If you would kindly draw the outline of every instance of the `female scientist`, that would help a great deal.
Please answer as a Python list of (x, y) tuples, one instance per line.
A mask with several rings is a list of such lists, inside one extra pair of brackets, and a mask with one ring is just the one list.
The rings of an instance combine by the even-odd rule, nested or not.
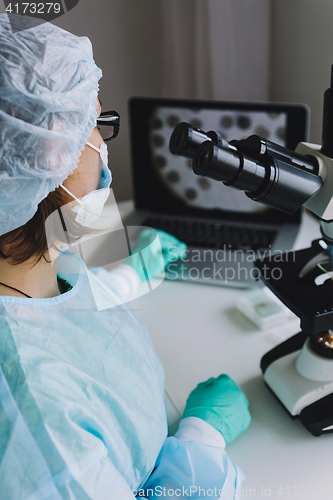
[[(204, 490), (212, 498), (234, 498), (244, 476), (228, 457), (223, 447), (246, 429), (250, 421), (247, 400), (236, 384), (226, 375), (201, 383), (189, 396), (179, 429), (174, 437), (167, 437), (167, 421), (164, 390), (164, 373), (145, 328), (129, 309), (120, 305), (99, 310), (96, 306), (96, 292), (123, 295), (141, 281), (134, 258), (111, 273), (104, 269), (88, 270), (83, 262), (69, 252), (62, 252), (45, 234), (49, 216), (69, 204), (71, 216), (67, 217), (67, 231), (75, 236), (91, 227), (91, 211), (105, 202), (111, 182), (104, 139), (111, 139), (117, 127), (104, 131), (96, 126), (100, 109), (97, 98), (100, 69), (95, 65), (89, 40), (77, 37), (48, 23), (40, 24), (29, 18), (1, 15), (0, 20), (0, 417), (0, 480), (1, 498), (8, 500), (39, 499), (134, 499), (135, 495), (146, 498), (202, 498)], [(161, 246), (167, 263), (169, 247), (183, 251), (185, 246), (166, 233), (160, 233)], [(164, 264), (161, 254), (155, 256), (157, 273)], [(60, 261), (71, 264), (61, 267)]]

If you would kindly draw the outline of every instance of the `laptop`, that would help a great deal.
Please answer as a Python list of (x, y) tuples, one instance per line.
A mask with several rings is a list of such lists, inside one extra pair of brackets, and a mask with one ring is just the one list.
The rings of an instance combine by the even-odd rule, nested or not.
[(251, 200), (244, 193), (227, 187), (220, 182), (197, 176), (193, 173), (190, 160), (172, 155), (169, 150), (170, 137), (178, 122), (188, 122), (194, 127), (205, 131), (214, 130), (227, 140), (242, 139), (254, 134), (293, 150), (299, 142), (307, 140), (309, 123), (309, 110), (306, 105), (296, 104), (215, 101), (134, 97), (129, 100), (133, 184), (135, 211), (126, 221), (126, 225), (148, 226), (168, 232), (187, 244), (188, 248), (186, 255), (169, 265), (166, 270), (166, 277), (171, 280), (181, 280), (218, 285), (241, 286), (257, 286), (258, 275), (253, 263), (256, 258), (280, 254), (292, 248), (301, 223), (301, 211), (291, 215), (267, 207)]

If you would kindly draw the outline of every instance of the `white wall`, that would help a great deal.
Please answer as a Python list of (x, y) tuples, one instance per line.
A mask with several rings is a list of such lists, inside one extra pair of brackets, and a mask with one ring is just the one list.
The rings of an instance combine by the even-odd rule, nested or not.
[(310, 140), (315, 143), (321, 143), (323, 94), (330, 84), (330, 74), (333, 61), (333, 0), (272, 0), (272, 54), (271, 77), (271, 98), (276, 101), (295, 102), (304, 102), (310, 106), (312, 116), (311, 121)]
[(253, 100), (266, 101), (269, 96), (270, 26), (271, 12), (269, 0), (191, 0), (159, 0), (163, 8), (163, 24), (164, 28), (162, 52), (164, 55), (161, 67), (163, 78), (163, 92), (175, 97), (223, 100)]

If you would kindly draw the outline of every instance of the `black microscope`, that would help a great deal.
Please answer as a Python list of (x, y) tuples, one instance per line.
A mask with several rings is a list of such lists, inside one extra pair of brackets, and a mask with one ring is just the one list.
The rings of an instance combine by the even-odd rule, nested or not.
[(288, 254), (279, 264), (282, 273), (274, 279), (274, 273), (268, 272), (277, 265), (269, 256), (254, 262), (259, 276), (282, 302), (300, 318), (301, 331), (264, 355), (261, 361), (261, 367), (265, 383), (286, 409), (292, 418), (298, 418), (315, 437), (333, 431), (333, 69), (332, 65), (331, 85), (324, 95), (322, 146), (301, 142), (294, 152), (255, 135), (243, 140), (228, 142), (213, 130), (206, 133), (183, 122), (175, 128), (170, 139), (170, 152), (193, 160), (192, 168), (196, 175), (209, 177), (235, 189), (243, 190), (250, 199), (292, 214), (303, 205), (320, 219), (322, 239), (313, 241), (311, 247), (293, 253), (293, 258), (288, 259)]

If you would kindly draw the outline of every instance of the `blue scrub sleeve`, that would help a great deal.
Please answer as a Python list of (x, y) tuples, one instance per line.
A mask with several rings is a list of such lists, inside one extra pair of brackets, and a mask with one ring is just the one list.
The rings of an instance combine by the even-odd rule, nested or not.
[(232, 462), (223, 448), (208, 445), (192, 441), (180, 441), (174, 437), (168, 437), (165, 442), (157, 459), (154, 471), (141, 489), (133, 492), (138, 498), (154, 499), (159, 498), (175, 499), (188, 498), (192, 500), (199, 500), (206, 497), (213, 499), (223, 498), (234, 499), (240, 499), (242, 495), (241, 484), (245, 477), (240, 469)]

